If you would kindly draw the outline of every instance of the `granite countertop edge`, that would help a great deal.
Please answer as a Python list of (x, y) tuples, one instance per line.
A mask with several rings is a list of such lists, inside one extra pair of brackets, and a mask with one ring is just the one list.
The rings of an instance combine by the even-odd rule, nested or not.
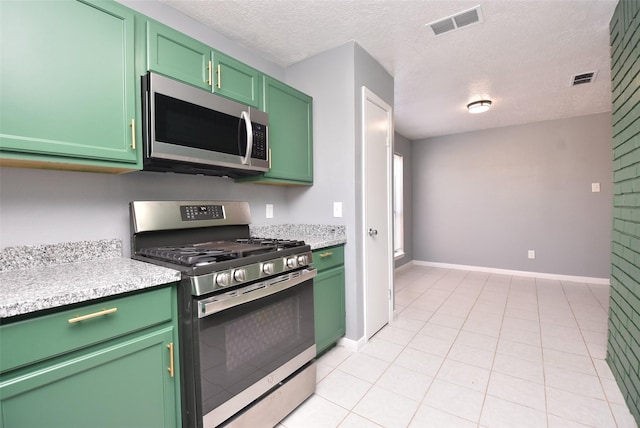
[(178, 281), (182, 274), (178, 271), (126, 258), (118, 258), (70, 263), (9, 271), (0, 273), (0, 319), (5, 319), (21, 315), (34, 314), (39, 311), (63, 307), (68, 305), (87, 302), (104, 297), (115, 297), (121, 294), (151, 288)]
[(311, 250), (316, 250), (333, 246), (346, 244), (346, 238), (336, 238), (332, 239), (321, 239), (317, 240), (311, 239), (306, 239), (305, 242), (311, 246)]

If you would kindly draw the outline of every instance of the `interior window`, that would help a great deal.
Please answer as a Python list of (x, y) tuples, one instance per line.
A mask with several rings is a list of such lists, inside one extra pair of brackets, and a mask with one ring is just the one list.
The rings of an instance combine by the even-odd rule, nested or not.
[(394, 255), (396, 259), (404, 256), (404, 223), (403, 200), (403, 156), (399, 154), (394, 153), (393, 172), (393, 197), (394, 237)]

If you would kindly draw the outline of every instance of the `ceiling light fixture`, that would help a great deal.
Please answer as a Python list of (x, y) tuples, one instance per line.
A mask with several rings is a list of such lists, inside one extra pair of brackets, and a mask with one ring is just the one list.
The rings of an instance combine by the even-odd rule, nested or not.
[(474, 102), (473, 102), (467, 105), (467, 108), (470, 114), (471, 113), (475, 114), (477, 113), (481, 113), (485, 112), (489, 110), (492, 103), (492, 101), (488, 100), (482, 100)]

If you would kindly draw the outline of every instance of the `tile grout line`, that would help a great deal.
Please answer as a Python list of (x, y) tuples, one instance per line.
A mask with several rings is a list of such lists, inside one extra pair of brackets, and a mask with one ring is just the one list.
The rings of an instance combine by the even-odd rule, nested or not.
[[(601, 378), (595, 365), (593, 361), (594, 359), (591, 352), (586, 344), (587, 343), (583, 333), (583, 330), (577, 318), (573, 307), (569, 299), (568, 299), (563, 281), (560, 281), (561, 287), (569, 306), (569, 308), (576, 321), (579, 331), (588, 353), (590, 361), (595, 373), (602, 391), (604, 397), (611, 416), (614, 423), (617, 428), (619, 425), (612, 407), (612, 403), (611, 403), (607, 394)], [(591, 289), (587, 285), (587, 290), (588, 288), (591, 294)], [(599, 303), (598, 299), (595, 300)], [(594, 397), (588, 397), (591, 398), (596, 398)]]
[[(500, 342), (500, 338), (502, 330), (504, 323), (504, 319), (506, 312), (506, 308), (508, 300), (508, 297), (511, 292), (512, 284), (513, 280), (513, 276), (510, 276), (508, 289), (507, 296), (503, 310), (500, 325), (498, 332), (498, 336), (492, 359), (491, 366), (489, 370), (489, 376), (485, 390), (484, 396), (482, 402), (480, 413), (478, 417), (478, 427), (482, 426), (481, 425), (482, 416), (484, 411), (489, 389), (489, 385), (493, 374), (493, 366), (494, 366), (497, 353), (497, 349)], [(491, 274), (484, 283), (486, 287), (486, 283), (491, 276)]]

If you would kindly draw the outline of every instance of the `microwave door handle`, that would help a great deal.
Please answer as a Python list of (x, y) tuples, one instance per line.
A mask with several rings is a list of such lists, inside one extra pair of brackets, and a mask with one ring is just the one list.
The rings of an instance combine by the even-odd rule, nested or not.
[(242, 111), (240, 118), (244, 119), (246, 128), (247, 138), (247, 146), (245, 155), (242, 159), (242, 164), (247, 165), (252, 153), (253, 139), (252, 125), (248, 111)]

